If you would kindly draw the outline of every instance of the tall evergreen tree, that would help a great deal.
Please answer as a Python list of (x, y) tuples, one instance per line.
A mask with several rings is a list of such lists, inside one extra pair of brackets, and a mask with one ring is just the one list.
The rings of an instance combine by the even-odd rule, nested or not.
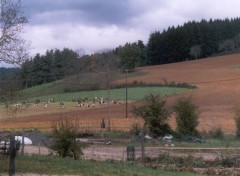
[[(237, 41), (233, 39), (240, 33), (240, 21), (239, 17), (234, 19), (214, 20), (210, 19), (209, 21), (205, 20), (201, 20), (199, 23), (194, 21), (183, 24), (185, 25), (174, 27), (169, 27), (168, 29), (161, 32), (157, 31), (153, 33), (151, 33), (147, 44), (147, 63), (150, 65), (162, 64), (183, 61), (187, 59), (195, 59), (196, 56), (189, 52), (192, 46), (201, 46), (201, 54), (198, 56), (201, 58), (210, 56), (219, 53), (219, 44), (230, 40)], [(234, 42), (234, 48), (239, 45)]]

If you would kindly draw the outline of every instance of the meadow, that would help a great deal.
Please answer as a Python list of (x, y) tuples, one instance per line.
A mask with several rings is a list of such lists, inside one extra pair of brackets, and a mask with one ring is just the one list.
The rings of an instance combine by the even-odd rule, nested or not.
[[(186, 88), (162, 87), (131, 87), (127, 89), (128, 93), (128, 100), (135, 101), (144, 99), (144, 97), (150, 95), (150, 94), (164, 96), (169, 96), (174, 95), (188, 91), (190, 90)], [(56, 94), (42, 96), (31, 98), (29, 98), (30, 102), (35, 102), (33, 101), (37, 98), (41, 101), (46, 101), (51, 98), (53, 98), (57, 101), (63, 101), (68, 102), (72, 101), (73, 98), (77, 99), (80, 98), (87, 98), (90, 102), (94, 97), (103, 98), (105, 99), (108, 98), (108, 90), (96, 90), (94, 91), (83, 91), (70, 93)], [(109, 97), (113, 100), (126, 100), (126, 89), (124, 88), (119, 88), (117, 89), (110, 89), (109, 93), (110, 93)], [(28, 93), (27, 90), (25, 94), (27, 98)], [(35, 90), (29, 89), (29, 91), (37, 91)], [(40, 88), (36, 87), (32, 89), (38, 89)]]

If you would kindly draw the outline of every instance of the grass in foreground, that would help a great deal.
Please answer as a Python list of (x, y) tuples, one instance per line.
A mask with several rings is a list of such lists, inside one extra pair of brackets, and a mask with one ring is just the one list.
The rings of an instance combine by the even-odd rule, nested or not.
[[(135, 164), (128, 162), (123, 163), (110, 161), (102, 162), (91, 161), (79, 160), (75, 160), (68, 158), (65, 159), (47, 156), (25, 156), (23, 157), (17, 157), (16, 162), (16, 173), (27, 173), (48, 174), (67, 175), (90, 176), (147, 176), (160, 176), (158, 175), (165, 176), (188, 176), (197, 175), (192, 173), (182, 172), (168, 171), (160, 169), (154, 169), (148, 168)], [(7, 167), (8, 167), (8, 160), (0, 160), (0, 173), (7, 173), (8, 171)]]

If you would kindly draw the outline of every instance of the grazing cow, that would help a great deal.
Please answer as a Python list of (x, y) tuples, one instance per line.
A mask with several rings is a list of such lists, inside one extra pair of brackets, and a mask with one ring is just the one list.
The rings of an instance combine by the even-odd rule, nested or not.
[(48, 106), (48, 102), (44, 102), (44, 108), (47, 108)]
[(104, 98), (101, 98), (99, 102), (99, 104), (104, 104), (105, 102)]
[(28, 105), (29, 103), (29, 102), (25, 100), (25, 101), (22, 102), (22, 105)]
[(112, 103), (110, 104), (121, 104), (119, 100), (114, 100), (110, 102)]
[(80, 98), (80, 100), (84, 102), (88, 101), (88, 98), (84, 97), (86, 98)]
[(38, 106), (40, 102), (40, 100), (38, 99), (35, 100), (35, 105)]
[(50, 98), (49, 97), (48, 102), (53, 103), (55, 102), (55, 99), (54, 98)]
[(82, 107), (83, 106), (82, 101), (82, 99), (78, 99), (77, 102), (77, 107)]
[(16, 109), (19, 109), (21, 106), (21, 104), (17, 103), (12, 106)]
[(72, 98), (72, 102), (76, 102), (76, 98)]
[(64, 104), (65, 103), (61, 102), (59, 103), (61, 108), (63, 109), (64, 108)]
[(92, 101), (93, 105), (94, 104), (98, 101), (99, 101), (98, 97), (94, 97)]
[(78, 99), (77, 101), (79, 105), (80, 104), (82, 103), (82, 99)]
[(21, 103), (23, 107), (24, 108), (28, 108), (30, 105), (30, 103), (26, 100)]

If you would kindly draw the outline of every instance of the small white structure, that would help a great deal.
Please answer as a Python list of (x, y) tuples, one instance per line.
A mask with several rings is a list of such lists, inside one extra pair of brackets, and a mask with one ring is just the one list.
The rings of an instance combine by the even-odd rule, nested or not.
[(1, 141), (0, 140), (0, 145), (5, 145), (6, 142), (6, 145), (9, 145), (10, 143), (11, 142)]
[[(24, 138), (24, 144), (28, 145), (32, 145), (32, 140), (26, 137), (25, 136)], [(21, 136), (15, 136), (15, 140), (19, 141), (22, 145), (22, 139), (23, 137)]]
[(173, 138), (173, 136), (171, 135), (165, 135), (163, 138), (163, 140), (172, 140)]
[(153, 139), (151, 136), (147, 135), (144, 136), (145, 139), (149, 139), (149, 140)]

